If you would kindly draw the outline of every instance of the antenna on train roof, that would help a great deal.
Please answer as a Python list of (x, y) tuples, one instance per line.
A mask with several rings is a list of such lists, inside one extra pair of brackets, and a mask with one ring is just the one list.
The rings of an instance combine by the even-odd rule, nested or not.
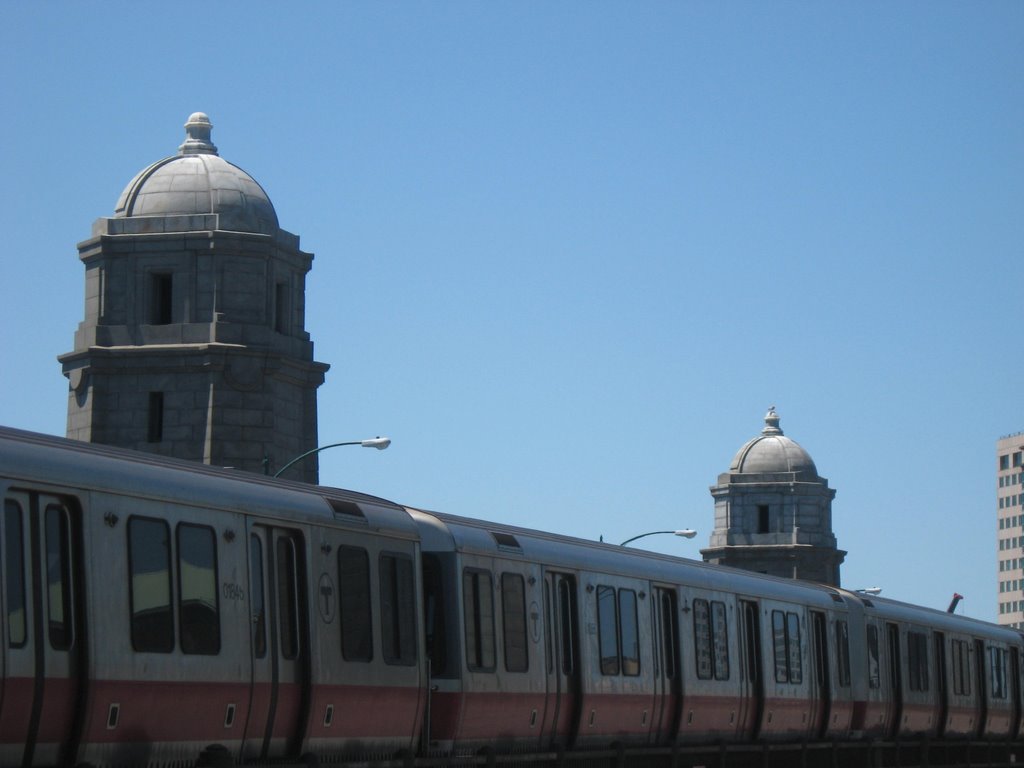
[(947, 613), (954, 613), (956, 608), (961, 600), (963, 599), (963, 596), (958, 593), (954, 593), (951, 601), (947, 609)]

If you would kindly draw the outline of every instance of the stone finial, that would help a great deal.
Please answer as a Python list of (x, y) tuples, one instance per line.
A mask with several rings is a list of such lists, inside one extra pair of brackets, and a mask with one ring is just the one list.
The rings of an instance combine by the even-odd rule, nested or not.
[(185, 141), (179, 148), (179, 155), (202, 154), (218, 154), (217, 148), (211, 141), (212, 124), (206, 114), (201, 112), (196, 112), (189, 116), (188, 120), (184, 126), (186, 130), (187, 137)]
[(765, 423), (766, 425), (762, 431), (762, 434), (767, 435), (783, 435), (784, 433), (779, 426), (780, 418), (777, 413), (774, 405), (771, 405), (765, 417)]

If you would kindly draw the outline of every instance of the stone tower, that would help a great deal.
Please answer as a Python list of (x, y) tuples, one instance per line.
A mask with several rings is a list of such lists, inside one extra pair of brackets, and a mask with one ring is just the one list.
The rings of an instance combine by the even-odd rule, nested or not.
[(832, 529), (831, 503), (836, 493), (819, 474), (811, 457), (801, 446), (783, 434), (774, 405), (767, 414), (762, 432), (742, 446), (734, 458), (728, 472), (722, 473), (710, 491), (715, 501), (715, 526), (708, 548), (701, 551), (705, 561), (788, 578), (796, 578), (840, 586), (840, 566), (847, 554), (838, 548)]
[[(304, 326), (305, 279), (314, 256), (299, 249), (299, 237), (279, 227), (275, 209), (261, 186), (243, 170), (221, 158), (211, 139), (212, 124), (204, 113), (194, 113), (185, 125), (187, 137), (177, 153), (140, 171), (121, 193), (113, 215), (95, 221), (91, 237), (77, 246), (86, 271), (85, 317), (75, 334), (74, 350), (58, 358), (70, 383), (67, 437), (257, 472), (269, 472), (317, 446), (317, 391), (329, 366), (313, 360), (313, 345)], [(288, 471), (290, 477), (316, 483), (319, 468), (315, 455)]]

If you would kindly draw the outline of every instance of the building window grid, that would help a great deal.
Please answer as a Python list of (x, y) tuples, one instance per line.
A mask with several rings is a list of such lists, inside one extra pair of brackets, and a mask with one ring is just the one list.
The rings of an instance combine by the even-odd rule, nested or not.
[(1011, 554), (1019, 555), (1024, 547), (1024, 535), (1020, 535), (1024, 526), (1024, 447), (1021, 443), (1022, 434), (1013, 436), (1012, 444), (1002, 437), (1000, 447), (1003, 451), (997, 450), (997, 500), (998, 516), (997, 543), (998, 579), (998, 611), (1001, 623), (1016, 628), (1024, 626), (1024, 622), (1018, 621), (1024, 609), (1024, 579), (1020, 578), (1024, 563), (1024, 558), (1006, 556)]

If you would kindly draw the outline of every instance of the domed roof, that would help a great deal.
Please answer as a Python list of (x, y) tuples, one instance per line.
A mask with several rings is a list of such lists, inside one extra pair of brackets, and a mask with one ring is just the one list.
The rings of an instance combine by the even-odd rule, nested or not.
[(224, 230), (273, 234), (278, 228), (277, 213), (263, 188), (245, 171), (221, 158), (216, 147), (210, 140), (212, 125), (205, 113), (198, 112), (191, 115), (185, 125), (187, 137), (176, 155), (156, 162), (138, 173), (122, 192), (115, 209), (114, 218), (208, 214), (219, 214), (218, 228)]
[(779, 425), (779, 417), (773, 405), (765, 416), (766, 425), (760, 435), (747, 442), (737, 453), (733, 459), (730, 468), (731, 473), (751, 474), (766, 473), (797, 473), (809, 478), (818, 478), (816, 466), (808, 453), (797, 443), (784, 435)]

